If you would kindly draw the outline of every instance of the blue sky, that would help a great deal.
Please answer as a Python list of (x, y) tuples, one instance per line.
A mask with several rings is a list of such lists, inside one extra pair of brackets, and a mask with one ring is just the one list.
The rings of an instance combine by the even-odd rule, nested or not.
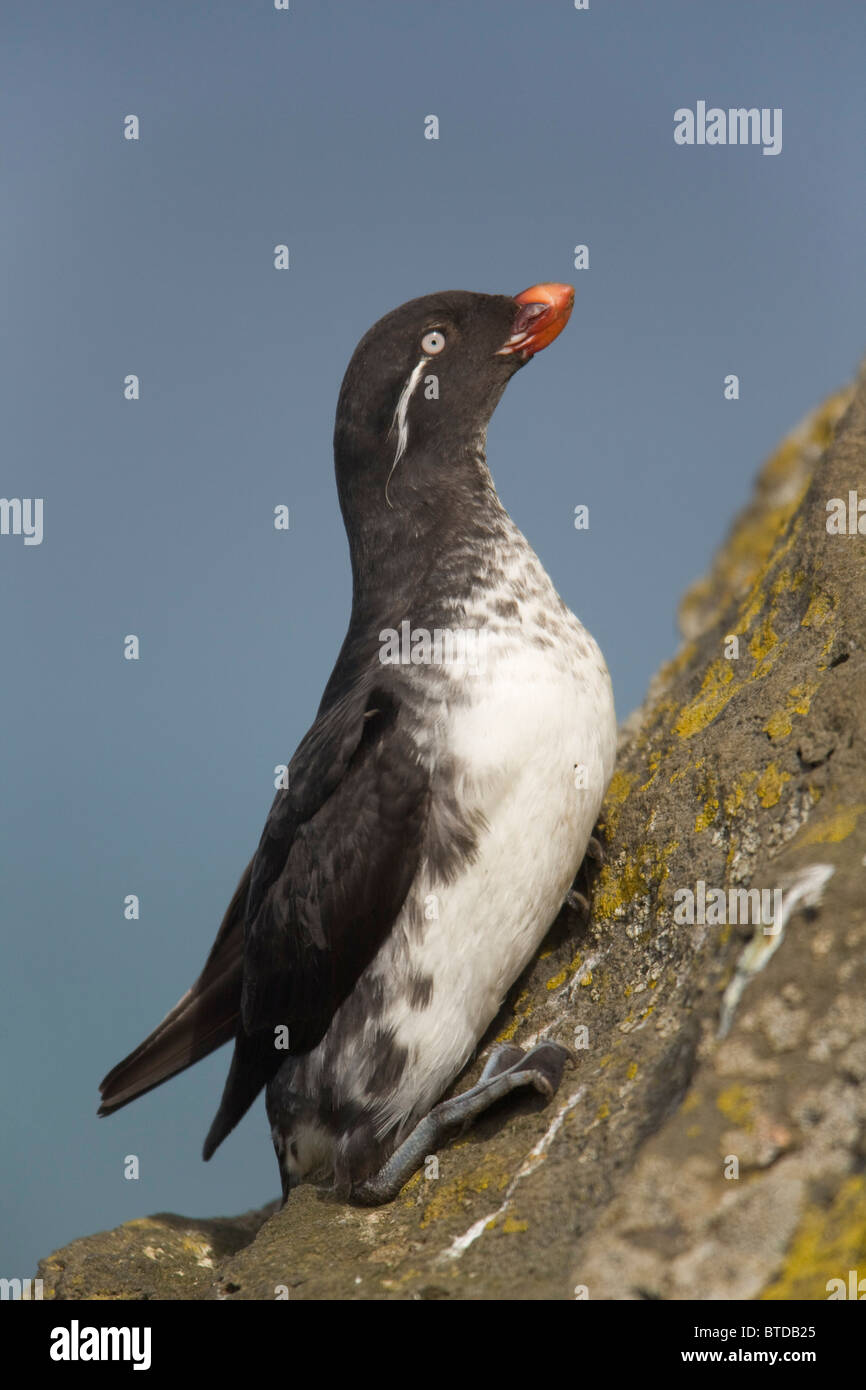
[[(43, 544), (0, 536), (0, 613), (3, 635), (2, 935), (3, 1131), (0, 1141), (0, 1275), (23, 1278), (47, 1252), (74, 1237), (159, 1209), (206, 1216), (245, 1210), (278, 1194), (277, 1169), (260, 1103), (208, 1166), (198, 1156), (229, 1065), (226, 1050), (107, 1121), (95, 1119), (98, 1079), (156, 1023), (195, 977), (272, 800), (272, 766), (288, 759), (311, 720), (343, 635), (351, 596), (347, 556), (332, 474), (331, 437), (339, 379), (359, 337), (384, 312), (412, 296), (450, 287), (513, 294), (540, 280), (574, 281), (578, 296), (567, 332), (511, 383), (490, 427), (487, 455), (503, 501), (608, 657), (621, 718), (640, 701), (653, 670), (674, 650), (676, 601), (721, 540), (763, 457), (809, 407), (852, 376), (864, 348), (864, 7), (857, 1), (601, 2), (577, 13), (571, 0), (300, 2), (279, 14), (267, 3), (7, 3), (0, 21), (4, 308), (2, 496), (44, 498)], [(783, 150), (675, 145), (674, 110), (698, 102), (783, 109)], [(140, 635), (141, 661), (121, 659), (125, 634)], [(272, 509), (288, 504), (293, 529), (274, 532)], [(291, 270), (273, 270), (273, 246), (290, 245)], [(723, 376), (740, 375), (740, 401), (723, 400)], [(125, 894), (140, 894), (141, 920), (124, 921)], [(123, 378), (140, 375), (141, 400), (123, 401)], [(124, 1181), (123, 1159), (138, 1154), (141, 1180)], [(572, 527), (576, 504), (590, 506), (589, 532)], [(122, 139), (128, 113), (141, 119), (140, 140)], [(424, 116), (439, 116), (440, 140), (424, 140)], [(589, 270), (572, 267), (577, 243), (590, 246)]]

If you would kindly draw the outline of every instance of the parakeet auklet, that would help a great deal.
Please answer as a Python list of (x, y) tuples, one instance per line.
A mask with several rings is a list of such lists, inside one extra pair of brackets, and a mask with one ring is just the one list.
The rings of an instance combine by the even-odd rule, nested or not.
[(549, 1096), (558, 1087), (566, 1052), (548, 1040), (527, 1053), (509, 1044), (494, 1048), (476, 1087), (436, 1105), (471, 1056), (511, 986), (552, 924), (581, 865), (614, 763), (616, 727), (610, 679), (598, 646), (561, 600), (537, 557), (498, 499), (485, 459), (487, 423), (511, 376), (562, 331), (574, 304), (571, 286), (541, 283), (516, 297), (452, 291), (414, 299), (383, 317), (360, 341), (341, 384), (334, 438), (337, 485), (351, 552), (353, 599), (349, 628), (314, 723), (301, 742), (198, 980), (153, 1033), (103, 1080), (101, 1114), (111, 1113), (233, 1038), (234, 1056), (219, 1109), (203, 1148), (208, 1159), (263, 1088), (285, 1196), (300, 1181), (322, 1182), (365, 1202), (388, 1201), (445, 1135), (517, 1086), (531, 1085)]

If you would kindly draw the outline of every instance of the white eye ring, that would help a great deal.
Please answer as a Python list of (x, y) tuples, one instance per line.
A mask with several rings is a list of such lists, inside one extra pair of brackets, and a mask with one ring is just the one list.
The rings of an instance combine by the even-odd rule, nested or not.
[(444, 349), (445, 343), (445, 337), (439, 330), (432, 330), (425, 335), (421, 341), (421, 345), (422, 349), (426, 354), (435, 355), (439, 353)]

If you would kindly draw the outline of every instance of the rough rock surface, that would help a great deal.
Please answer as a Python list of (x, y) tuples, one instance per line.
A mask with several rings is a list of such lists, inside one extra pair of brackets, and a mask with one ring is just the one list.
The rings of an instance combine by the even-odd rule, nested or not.
[[(701, 1298), (827, 1298), (827, 1282), (866, 1266), (866, 535), (827, 533), (827, 502), (857, 489), (866, 504), (866, 381), (821, 406), (784, 444), (761, 472), (754, 497), (707, 576), (686, 595), (681, 616), (687, 643), (655, 679), (645, 705), (626, 725), (603, 819), (608, 859), (596, 878), (589, 924), (565, 909), (537, 959), (514, 988), (487, 1040), (553, 1037), (575, 1049), (575, 1062), (550, 1106), (533, 1097), (510, 1100), (449, 1147), (385, 1209), (356, 1209), (312, 1189), (299, 1189), (285, 1209), (212, 1222), (159, 1215), (75, 1242), (41, 1263), (45, 1297), (118, 1299)], [(733, 921), (728, 889), (783, 891), (775, 922)], [(706, 922), (683, 922), (683, 889), (710, 894)], [(724, 890), (726, 922), (713, 921), (713, 889)], [(480, 1071), (481, 1057), (456, 1087), (463, 1089)]]

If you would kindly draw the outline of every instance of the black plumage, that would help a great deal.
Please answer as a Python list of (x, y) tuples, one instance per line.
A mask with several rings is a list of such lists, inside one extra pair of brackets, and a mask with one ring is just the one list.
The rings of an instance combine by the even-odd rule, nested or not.
[[(242, 876), (200, 977), (149, 1038), (104, 1078), (100, 1114), (109, 1114), (233, 1038), (234, 1056), (218, 1112), (204, 1144), (208, 1159), (265, 1086), (285, 1192), (304, 1175), (357, 1190), (374, 1176), (429, 1107), (423, 1084), (393, 1123), (387, 1120), (389, 1098), (424, 1061), (400, 1021), (407, 1011), (428, 1015), (433, 1047), (437, 1010), (446, 1004), (434, 965), (437, 949), (422, 915), (423, 890), (444, 894), (473, 869), (489, 832), (483, 797), (465, 794), (473, 785), (464, 754), (449, 743), (448, 725), (479, 698), (478, 688), (437, 667), (382, 663), (382, 634), (410, 618), (414, 630), (455, 629), (481, 611), (507, 650), (525, 640), (535, 644), (533, 660), (558, 630), (571, 661), (591, 642), (555, 593), (497, 498), (483, 453), (486, 424), (511, 375), (560, 330), (572, 307), (568, 286), (541, 286), (516, 298), (452, 292), (412, 301), (384, 318), (362, 339), (347, 369), (338, 403), (334, 442), (338, 491), (349, 542), (354, 583), (350, 626), (314, 723), (289, 764), (288, 783), (274, 798), (257, 850)], [(555, 880), (575, 872), (587, 840), (580, 823)], [(543, 603), (555, 608), (527, 637), (522, 628), (523, 607)], [(555, 1085), (562, 1063), (548, 1053), (530, 1083)], [(486, 994), (461, 1057), (486, 1027)], [(274, 1046), (278, 1031), (287, 1030), (288, 1048)], [(395, 931), (411, 943), (400, 956)], [(423, 388), (435, 376), (436, 394)]]

